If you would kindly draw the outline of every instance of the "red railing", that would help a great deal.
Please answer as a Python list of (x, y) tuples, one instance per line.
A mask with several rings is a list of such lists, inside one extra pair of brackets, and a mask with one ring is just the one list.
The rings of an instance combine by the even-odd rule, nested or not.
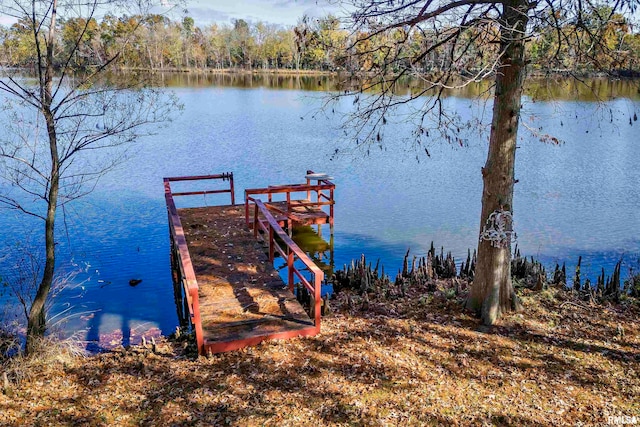
[(217, 180), (229, 181), (229, 189), (206, 190), (187, 192), (176, 192), (171, 194), (174, 196), (183, 196), (204, 195), (211, 194), (230, 193), (231, 200), (231, 204), (235, 206), (235, 194), (233, 172), (226, 173), (211, 175), (194, 176), (176, 177), (172, 177), (164, 178), (165, 183), (169, 182), (184, 181)]
[[(266, 207), (270, 210), (288, 218), (290, 220), (295, 220), (295, 214), (291, 214), (292, 201), (296, 201), (295, 206), (309, 206), (321, 208), (324, 206), (329, 206), (329, 223), (333, 227), (334, 209), (334, 198), (335, 184), (327, 179), (318, 180), (318, 184), (311, 184), (311, 179), (307, 179), (307, 184), (292, 184), (271, 186), (264, 188), (245, 189), (245, 220), (248, 227), (252, 227), (252, 222), (250, 218), (251, 207), (259, 198), (255, 196), (267, 195), (267, 203)], [(267, 204), (274, 201), (274, 196), (285, 194), (286, 206), (286, 211)], [(292, 199), (292, 193), (306, 193), (306, 198), (304, 201), (299, 199)], [(313, 191), (316, 196), (316, 201), (311, 200), (311, 194)], [(313, 174), (313, 171), (307, 169), (307, 174)]]
[[(223, 173), (225, 174), (199, 176), (177, 177), (164, 178), (165, 199), (167, 208), (171, 242), (172, 261), (176, 264), (172, 266), (178, 274), (178, 280), (182, 283), (189, 312), (190, 322), (194, 326), (198, 350), (199, 354), (204, 354), (204, 340), (199, 307), (198, 285), (188, 249), (184, 232), (173, 197), (178, 196), (189, 196), (203, 194), (230, 193), (231, 203), (235, 204), (233, 173)], [(230, 189), (172, 193), (170, 182), (179, 181), (212, 180), (210, 179), (219, 179), (230, 182)]]
[[(293, 292), (296, 276), (307, 289), (313, 297), (313, 309), (314, 323), (317, 334), (320, 330), (321, 306), (321, 286), (324, 279), (324, 274), (320, 268), (308, 257), (280, 226), (269, 210), (261, 200), (255, 200), (254, 205), (254, 214), (253, 231), (256, 238), (260, 237), (260, 231), (263, 231), (262, 238), (268, 243), (269, 251), (269, 259), (273, 263), (276, 251), (280, 254), (286, 262), (288, 275), (288, 279), (287, 283), (291, 292)], [(312, 279), (308, 280), (295, 265), (296, 260), (299, 260), (312, 275)], [(278, 243), (278, 238), (282, 244)]]
[[(334, 196), (335, 184), (328, 179), (321, 179), (317, 180), (318, 184), (329, 185), (334, 186), (329, 190), (329, 194), (328, 196), (322, 192), (316, 191), (316, 200), (319, 201), (323, 199), (330, 201), (330, 223), (333, 227), (334, 209), (334, 203), (335, 205)], [(311, 201), (311, 191), (307, 191), (307, 199)], [(307, 175), (314, 174), (314, 171), (310, 170), (306, 170)], [(307, 185), (311, 185), (311, 179), (307, 177), (306, 182)]]
[[(333, 197), (335, 185), (327, 180), (322, 180), (316, 185), (307, 184), (274, 186), (263, 189), (245, 190), (245, 214), (248, 227), (253, 227), (255, 237), (262, 237), (269, 246), (269, 259), (273, 263), (276, 251), (286, 260), (288, 271), (288, 287), (293, 292), (296, 276), (313, 297), (314, 334), (320, 332), (321, 310), (321, 286), (324, 279), (324, 273), (299, 247), (281, 227), (270, 209), (274, 209), (281, 214), (285, 212), (273, 207), (268, 208), (262, 200), (248, 196), (266, 194), (270, 202), (274, 194), (286, 194), (287, 208), (291, 207), (291, 193), (300, 192), (307, 192), (307, 202), (298, 202), (297, 206), (320, 206), (329, 205), (331, 210), (331, 224), (333, 220)], [(177, 177), (164, 178), (165, 196), (169, 221), (173, 267), (184, 290), (191, 323), (194, 327), (199, 354), (205, 354), (205, 345), (199, 307), (198, 285), (189, 252), (183, 228), (174, 201), (174, 196), (190, 196), (223, 193), (230, 193), (231, 203), (235, 204), (233, 173), (225, 173), (216, 175)], [(211, 180), (218, 179), (229, 182), (229, 189), (180, 192), (172, 192), (170, 182), (182, 181)], [(296, 265), (296, 261), (301, 262), (306, 270), (310, 272), (309, 280)], [(254, 207), (254, 217), (251, 223), (249, 219), (249, 201)], [(309, 201), (311, 191), (316, 192), (316, 202)]]

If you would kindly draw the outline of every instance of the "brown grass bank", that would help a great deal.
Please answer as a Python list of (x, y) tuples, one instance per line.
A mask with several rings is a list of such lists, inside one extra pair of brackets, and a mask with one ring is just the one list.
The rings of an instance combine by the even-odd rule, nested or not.
[(0, 394), (0, 426), (43, 425), (261, 425), (284, 426), (365, 425), (514, 425), (606, 425), (609, 416), (640, 416), (640, 329), (637, 322), (640, 309), (633, 299), (618, 305), (588, 306), (567, 291), (553, 288), (537, 293), (523, 291), (524, 312), (507, 316), (499, 325), (487, 330), (461, 310), (458, 299), (447, 290), (385, 301), (367, 300), (343, 291), (334, 302), (334, 314), (324, 319), (322, 334), (312, 338), (267, 343), (258, 347), (196, 360), (185, 354), (184, 342), (159, 342), (155, 349), (138, 347), (90, 357), (52, 356), (26, 361), (19, 368), (7, 361), (3, 367), (11, 383), (9, 393)]

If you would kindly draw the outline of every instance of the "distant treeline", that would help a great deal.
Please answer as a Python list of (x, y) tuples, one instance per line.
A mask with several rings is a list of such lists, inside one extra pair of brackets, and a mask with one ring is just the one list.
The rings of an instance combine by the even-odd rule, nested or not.
[[(408, 63), (412, 49), (422, 50), (437, 38), (428, 31), (403, 28), (368, 38), (366, 42), (354, 44), (355, 39), (369, 35), (364, 33), (354, 34), (344, 29), (338, 19), (332, 16), (320, 19), (301, 19), (298, 25), (290, 28), (259, 22), (255, 24), (236, 19), (230, 26), (226, 24), (197, 27), (190, 16), (177, 22), (161, 15), (119, 17), (107, 15), (100, 20), (72, 19), (59, 22), (59, 51), (55, 58), (65, 62), (69, 59), (71, 64), (78, 69), (91, 69), (119, 52), (118, 67), (160, 70), (178, 69), (309, 70), (332, 71), (374, 71), (392, 56), (395, 60), (391, 70), (386, 63), (385, 70), (392, 72), (409, 66), (419, 72), (436, 72), (450, 67), (452, 46), (444, 44), (421, 59), (420, 63)], [(580, 56), (582, 63), (576, 63), (576, 55), (557, 41), (570, 37), (579, 38), (585, 36), (582, 28), (539, 28), (538, 36), (528, 41), (527, 48), (533, 69), (560, 71), (571, 69), (586, 72), (604, 69), (624, 73), (640, 69), (640, 34), (631, 32), (631, 26), (620, 15), (603, 30), (605, 43), (587, 57)], [(23, 20), (8, 27), (0, 26), (1, 66), (25, 68), (34, 67), (35, 47), (29, 21)], [(461, 74), (473, 72), (492, 65), (497, 44), (485, 35), (492, 30), (485, 28), (483, 37), (477, 37), (472, 28), (465, 33), (464, 51), (458, 52), (456, 67)]]

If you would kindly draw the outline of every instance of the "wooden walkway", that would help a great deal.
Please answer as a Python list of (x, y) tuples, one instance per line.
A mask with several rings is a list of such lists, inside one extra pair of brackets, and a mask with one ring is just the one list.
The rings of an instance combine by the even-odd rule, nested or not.
[[(195, 331), (199, 354), (224, 352), (256, 344), (263, 340), (315, 335), (320, 331), (320, 289), (325, 275), (294, 242), (282, 226), (288, 226), (290, 232), (292, 223), (315, 224), (326, 223), (333, 224), (333, 183), (328, 182), (247, 190), (244, 205), (234, 205), (233, 174), (196, 177), (165, 178), (165, 190), (170, 228), (174, 279), (183, 290), (189, 319)], [(230, 192), (232, 205), (176, 209), (174, 197)], [(229, 189), (185, 192), (171, 192), (171, 181), (220, 180), (229, 181)], [(297, 300), (293, 292), (295, 283), (303, 284), (313, 297), (308, 313)], [(277, 253), (285, 261), (288, 272), (288, 279), (286, 284), (272, 265)], [(315, 204), (309, 198), (291, 199), (292, 193), (318, 191)], [(278, 195), (286, 195), (286, 201), (272, 200)], [(325, 213), (321, 206), (330, 206), (330, 213)], [(330, 187), (330, 194), (317, 187)]]

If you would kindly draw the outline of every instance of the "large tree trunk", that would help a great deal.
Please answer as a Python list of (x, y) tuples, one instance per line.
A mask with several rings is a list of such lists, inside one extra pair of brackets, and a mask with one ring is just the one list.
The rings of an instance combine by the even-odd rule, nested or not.
[(35, 297), (29, 311), (27, 330), (26, 350), (28, 354), (36, 349), (38, 339), (43, 336), (46, 330), (46, 321), (45, 304), (53, 282), (55, 266), (55, 220), (59, 188), (59, 178), (60, 168), (55, 119), (51, 108), (53, 101), (52, 93), (53, 77), (53, 58), (55, 43), (55, 33), (57, 0), (52, 0), (51, 20), (48, 35), (46, 41), (46, 48), (45, 59), (38, 46), (38, 54), (40, 95), (41, 111), (45, 119), (47, 129), (51, 164), (50, 179), (47, 197), (47, 214), (45, 220), (45, 248), (46, 254), (44, 272)]
[[(525, 73), (524, 56), (524, 36), (527, 23), (528, 1), (524, 0), (504, 1), (501, 25), (501, 51), (503, 55), (497, 70), (492, 123), (487, 161), (482, 171), (484, 187), (483, 191), (480, 230), (481, 235), (489, 217), (495, 211), (501, 210), (513, 212), (514, 167), (522, 88)], [(474, 280), (467, 302), (467, 308), (481, 315), (484, 324), (492, 325), (503, 312), (517, 309), (519, 304), (514, 292), (511, 280), (511, 245), (509, 239), (500, 243), (480, 239), (478, 246), (478, 258)]]

